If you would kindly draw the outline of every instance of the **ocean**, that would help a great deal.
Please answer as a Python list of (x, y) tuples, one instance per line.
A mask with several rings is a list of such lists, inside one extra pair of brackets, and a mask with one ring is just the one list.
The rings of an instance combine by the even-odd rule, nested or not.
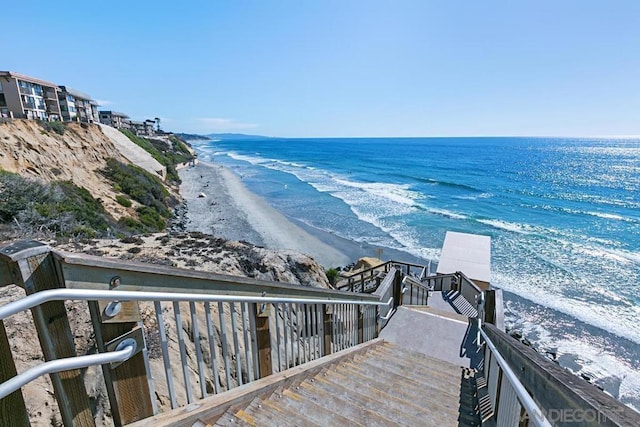
[(369, 138), (224, 140), (193, 143), (202, 160), (224, 164), (241, 176), (245, 184), (285, 215), (304, 224), (358, 242), (400, 250), (423, 260), (437, 262), (446, 230), (489, 235), (492, 239), (492, 285), (504, 289), (506, 325), (521, 332), (539, 352), (556, 357), (561, 365), (588, 378), (626, 404), (640, 411), (640, 139), (505, 138)]

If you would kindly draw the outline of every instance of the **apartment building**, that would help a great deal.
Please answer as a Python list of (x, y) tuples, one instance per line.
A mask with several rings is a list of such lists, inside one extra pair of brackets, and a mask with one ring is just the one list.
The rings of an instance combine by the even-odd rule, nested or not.
[(47, 120), (62, 120), (62, 116), (58, 96), (60, 90), (56, 84), (24, 75), (8, 71), (0, 71), (0, 117), (8, 117)]
[(91, 123), (100, 122), (98, 107), (98, 103), (87, 94), (65, 86), (59, 86), (60, 90), (58, 97), (63, 120), (66, 121), (78, 121), (86, 123)]
[(129, 116), (123, 113), (114, 111), (99, 111), (99, 119), (100, 123), (114, 127), (120, 129), (131, 129), (131, 121), (129, 120)]

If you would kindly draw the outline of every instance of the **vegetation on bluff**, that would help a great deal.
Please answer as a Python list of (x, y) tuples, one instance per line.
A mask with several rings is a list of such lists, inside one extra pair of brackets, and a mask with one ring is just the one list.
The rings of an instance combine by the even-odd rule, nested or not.
[(85, 188), (79, 187), (69, 181), (57, 181), (50, 183), (43, 183), (8, 172), (0, 169), (0, 222), (3, 230), (2, 234), (7, 231), (19, 231), (25, 235), (58, 235), (67, 237), (74, 236), (96, 237), (109, 235), (113, 231), (114, 221), (105, 210), (100, 200), (93, 198)]
[[(160, 179), (141, 168), (133, 165), (122, 163), (110, 157), (107, 161), (107, 167), (101, 171), (114, 185), (114, 190), (123, 193), (141, 205), (136, 210), (138, 214), (138, 219), (128, 217), (121, 220), (120, 224), (126, 228), (142, 232), (150, 232), (163, 230), (166, 226), (166, 220), (173, 216), (171, 209), (178, 202), (169, 193)], [(116, 200), (124, 206), (132, 201), (121, 195)]]
[(181, 163), (189, 162), (193, 157), (185, 142), (174, 136), (169, 136), (170, 146), (162, 141), (158, 140), (144, 138), (137, 136), (130, 131), (122, 128), (121, 132), (127, 136), (131, 141), (145, 150), (161, 164), (167, 168), (167, 180), (171, 183), (175, 183), (179, 184), (181, 181), (176, 170), (175, 165)]

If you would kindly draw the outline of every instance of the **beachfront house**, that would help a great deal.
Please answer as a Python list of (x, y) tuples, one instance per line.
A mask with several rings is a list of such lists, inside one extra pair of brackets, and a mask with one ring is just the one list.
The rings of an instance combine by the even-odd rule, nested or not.
[(60, 90), (58, 97), (63, 120), (66, 121), (78, 121), (86, 123), (92, 123), (99, 122), (98, 107), (98, 103), (87, 94), (65, 86), (59, 86)]
[(100, 123), (120, 129), (130, 129), (131, 125), (129, 120), (129, 116), (123, 113), (114, 111), (99, 111), (99, 119)]
[(0, 117), (21, 118), (47, 120), (62, 120), (62, 115), (58, 95), (60, 91), (59, 87), (54, 83), (9, 71), (0, 71)]

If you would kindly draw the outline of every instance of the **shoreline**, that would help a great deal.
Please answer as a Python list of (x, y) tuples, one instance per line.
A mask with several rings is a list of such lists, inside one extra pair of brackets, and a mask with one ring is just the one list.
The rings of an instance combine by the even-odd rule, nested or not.
[(346, 253), (331, 246), (288, 219), (259, 196), (248, 190), (239, 177), (224, 166), (201, 161), (195, 166), (179, 170), (181, 180), (180, 191), (187, 208), (184, 215), (186, 229), (216, 235), (230, 240), (243, 241), (275, 250), (290, 250), (309, 255), (326, 268), (348, 265), (352, 261)]
[(402, 251), (349, 240), (286, 216), (268, 204), (266, 200), (249, 190), (238, 175), (226, 166), (200, 160), (195, 166), (178, 170), (181, 180), (180, 193), (186, 202), (185, 225), (187, 230), (213, 234), (230, 240), (243, 241), (275, 250), (291, 250), (309, 255), (326, 268), (345, 267), (363, 257), (375, 257), (381, 248), (382, 259), (395, 259), (427, 265), (427, 261)]

